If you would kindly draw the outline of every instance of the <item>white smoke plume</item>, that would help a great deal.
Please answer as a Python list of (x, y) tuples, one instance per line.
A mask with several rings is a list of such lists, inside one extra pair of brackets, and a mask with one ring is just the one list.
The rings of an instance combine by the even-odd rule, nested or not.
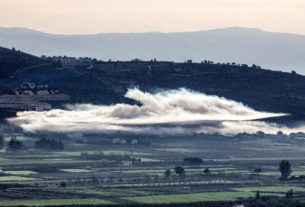
[(243, 132), (254, 133), (258, 131), (265, 131), (269, 133), (276, 133), (280, 129), (277, 125), (255, 120), (273, 117), (285, 116), (285, 114), (279, 114), (264, 112), (258, 112), (240, 103), (215, 96), (212, 96), (184, 89), (163, 91), (154, 94), (143, 92), (137, 89), (129, 89), (125, 96), (138, 102), (138, 105), (122, 104), (109, 105), (111, 106), (84, 104), (67, 106), (65, 110), (57, 109), (40, 112), (33, 111), (17, 113), (17, 117), (9, 119), (10, 122), (21, 127), (26, 131), (33, 132), (41, 131), (58, 132), (111, 132), (122, 131), (134, 133), (174, 134), (187, 133), (214, 133), (231, 134)]

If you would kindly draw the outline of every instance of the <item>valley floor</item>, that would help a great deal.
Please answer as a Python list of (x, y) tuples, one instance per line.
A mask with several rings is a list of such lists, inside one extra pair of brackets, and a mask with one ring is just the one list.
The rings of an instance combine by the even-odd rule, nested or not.
[[(35, 206), (85, 204), (97, 205), (118, 204), (160, 204), (223, 201), (228, 201), (230, 205), (240, 198), (255, 197), (258, 190), (261, 196), (268, 196), (281, 198), (286, 196), (287, 191), (293, 188), (293, 195), (295, 199), (302, 200), (305, 196), (305, 181), (279, 181), (280, 174), (278, 170), (279, 162), (284, 159), (291, 162), (293, 171), (292, 176), (305, 175), (305, 144), (300, 141), (290, 140), (280, 141), (257, 136), (240, 138), (226, 137), (215, 135), (205, 135), (170, 137), (145, 137), (143, 143), (123, 144), (103, 143), (103, 135), (86, 137), (68, 137), (62, 138), (66, 148), (61, 151), (49, 151), (39, 150), (34, 147), (34, 143), (39, 138), (29, 135), (21, 135), (16, 138), (24, 143), (24, 150), (1, 150), (0, 165), (2, 169), (0, 177), (0, 206), (14, 206), (18, 205)], [(197, 165), (190, 165), (182, 161), (187, 157), (198, 157), (203, 160), (203, 164)], [(185, 170), (185, 176), (178, 176), (174, 170), (175, 166), (182, 166)], [(171, 176), (165, 176), (166, 169), (171, 171)], [(210, 174), (203, 172), (206, 168), (210, 169)], [(9, 141), (11, 136), (7, 135), (4, 140)], [(258, 167), (263, 172), (254, 172)]]

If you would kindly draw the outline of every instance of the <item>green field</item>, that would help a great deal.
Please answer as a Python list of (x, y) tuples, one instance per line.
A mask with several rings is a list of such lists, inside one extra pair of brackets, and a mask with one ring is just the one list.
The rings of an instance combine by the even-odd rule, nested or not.
[(61, 171), (69, 173), (88, 173), (93, 172), (93, 170), (83, 169), (61, 169)]
[(30, 175), (37, 174), (37, 172), (26, 170), (22, 170), (24, 171), (20, 170), (18, 171), (5, 171), (5, 173), (13, 175), (18, 175), (25, 176)]
[(257, 187), (239, 188), (234, 188), (233, 190), (239, 191), (242, 192), (254, 192), (259, 191), (263, 192), (276, 193), (285, 193), (289, 191), (291, 189), (296, 192), (300, 192), (305, 193), (305, 187), (299, 187), (291, 185), (283, 185), (281, 186), (261, 186)]
[(34, 181), (39, 179), (27, 177), (17, 176), (0, 176), (0, 182), (12, 182), (27, 181)]
[(0, 206), (16, 206), (20, 205), (25, 206), (46, 206), (51, 205), (55, 206), (66, 205), (85, 205), (89, 204), (94, 205), (112, 204), (111, 202), (99, 199), (91, 198), (87, 198), (89, 199), (36, 199), (28, 200), (24, 199), (20, 200), (8, 200), (0, 199)]
[(183, 194), (166, 195), (150, 196), (127, 197), (123, 198), (125, 199), (139, 203), (146, 203), (151, 204), (155, 203), (159, 204), (166, 203), (187, 203), (191, 202), (210, 201), (231, 201), (235, 200), (239, 197), (249, 197), (253, 196), (253, 192), (205, 192), (205, 193)]

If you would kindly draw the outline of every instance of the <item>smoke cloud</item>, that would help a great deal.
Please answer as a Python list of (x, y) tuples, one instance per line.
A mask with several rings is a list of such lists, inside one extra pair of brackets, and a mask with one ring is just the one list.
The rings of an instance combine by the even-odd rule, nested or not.
[(54, 109), (50, 111), (37, 112), (35, 111), (21, 112), (17, 113), (17, 117), (9, 119), (8, 121), (21, 127), (26, 131), (31, 132), (45, 131), (50, 132), (62, 132), (66, 133), (75, 132), (115, 132), (119, 131), (135, 133), (164, 134), (199, 133), (212, 133), (231, 134), (243, 132), (254, 133), (258, 131), (264, 131), (270, 133), (275, 133), (280, 130), (288, 131), (290, 129), (281, 127), (277, 125), (255, 120), (273, 117), (285, 116), (287, 114), (279, 114), (256, 111), (240, 103), (220, 97), (203, 94), (186, 89), (171, 90), (155, 93), (142, 92), (138, 89), (129, 89), (125, 96), (138, 102), (139, 103), (134, 105), (121, 103), (109, 106), (85, 104), (68, 105), (65, 110), (59, 109)]

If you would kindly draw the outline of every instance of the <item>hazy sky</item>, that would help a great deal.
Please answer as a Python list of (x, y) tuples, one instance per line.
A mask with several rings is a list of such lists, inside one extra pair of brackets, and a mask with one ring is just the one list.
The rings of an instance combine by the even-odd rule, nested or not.
[(168, 32), (181, 31), (193, 31), (232, 26), (255, 27), (270, 31), (284, 32), (305, 34), (305, 0), (0, 0), (0, 27), (23, 27), (36, 29), (51, 33), (72, 34), (77, 34), (107, 32), (133, 32), (156, 31)]

